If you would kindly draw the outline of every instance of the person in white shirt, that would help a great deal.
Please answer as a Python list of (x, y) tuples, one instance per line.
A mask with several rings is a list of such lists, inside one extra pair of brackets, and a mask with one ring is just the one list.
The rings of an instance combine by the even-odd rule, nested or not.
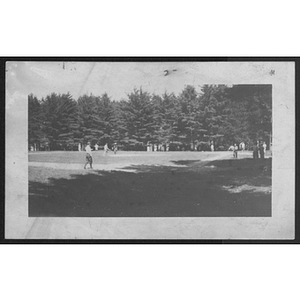
[(266, 154), (266, 150), (267, 146), (265, 142), (263, 144), (263, 148), (264, 154)]
[(239, 149), (242, 150), (242, 141), (239, 145)]
[(108, 144), (106, 143), (104, 147), (104, 151), (103, 156), (105, 156), (108, 152), (109, 151), (111, 150), (108, 148)]
[(245, 144), (246, 143), (242, 142), (242, 151), (245, 151)]
[(90, 169), (93, 169), (92, 165), (93, 161), (92, 156), (92, 150), (90, 146), (90, 142), (89, 141), (86, 147), (85, 146), (86, 156), (86, 162), (84, 168), (85, 170), (88, 163), (90, 165)]

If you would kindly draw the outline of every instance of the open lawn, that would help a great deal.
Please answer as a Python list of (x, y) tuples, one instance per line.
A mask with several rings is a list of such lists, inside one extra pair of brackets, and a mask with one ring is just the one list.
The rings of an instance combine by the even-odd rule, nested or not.
[(119, 152), (115, 155), (111, 153), (104, 157), (102, 152), (93, 152), (94, 162), (94, 170), (84, 170), (85, 152), (29, 152), (29, 216), (34, 217), (183, 217), (225, 217), (232, 216), (271, 217), (271, 158), (260, 160), (251, 160), (251, 153), (239, 153), (239, 159), (232, 159), (232, 152)]

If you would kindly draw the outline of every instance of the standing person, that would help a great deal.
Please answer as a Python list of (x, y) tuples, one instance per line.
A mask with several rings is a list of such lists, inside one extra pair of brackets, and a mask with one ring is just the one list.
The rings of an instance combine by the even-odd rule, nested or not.
[(95, 151), (98, 151), (99, 147), (99, 146), (96, 142), (95, 147)]
[(86, 147), (85, 146), (86, 156), (86, 162), (84, 168), (85, 170), (88, 163), (90, 165), (90, 169), (93, 169), (92, 165), (93, 161), (92, 156), (92, 150), (90, 146), (90, 142), (89, 141)]
[(254, 145), (253, 150), (253, 159), (258, 159), (258, 146), (256, 145)]
[(109, 151), (111, 150), (108, 148), (108, 144), (106, 143), (104, 147), (104, 151), (103, 156), (105, 156), (108, 152)]
[(214, 150), (214, 144), (212, 140), (211, 144), (211, 148), (210, 146), (212, 153)]
[(266, 150), (267, 146), (265, 142), (263, 144), (264, 154), (266, 154)]
[(115, 155), (117, 153), (118, 149), (117, 145), (118, 144), (114, 143), (113, 150)]
[(237, 144), (234, 144), (234, 157), (237, 158), (238, 156), (238, 148)]
[(260, 143), (259, 148), (260, 158), (263, 159), (264, 159), (264, 148), (262, 143)]
[(242, 141), (239, 145), (239, 149), (242, 150), (243, 150), (243, 143)]

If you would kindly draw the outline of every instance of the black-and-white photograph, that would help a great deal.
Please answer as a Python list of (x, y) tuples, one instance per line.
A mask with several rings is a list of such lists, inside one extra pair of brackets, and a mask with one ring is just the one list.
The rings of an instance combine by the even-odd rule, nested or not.
[[(18, 179), (8, 182), (8, 191), (13, 191), (17, 197), (8, 194), (6, 198), (6, 234), (8, 238), (35, 239), (259, 239), (293, 238), (294, 232), (293, 207), (294, 199), (278, 196), (287, 191), (291, 197), (295, 191), (283, 185), (286, 179), (293, 188), (293, 152), (293, 122), (290, 118), (294, 111), (294, 64), (290, 62), (250, 62), (148, 61), (56, 61), (10, 61), (6, 63), (6, 110), (14, 116), (7, 124), (8, 142), (14, 150), (7, 153), (8, 177)], [(20, 152), (20, 144), (26, 145), (27, 153)], [(280, 131), (281, 124), (287, 124)]]

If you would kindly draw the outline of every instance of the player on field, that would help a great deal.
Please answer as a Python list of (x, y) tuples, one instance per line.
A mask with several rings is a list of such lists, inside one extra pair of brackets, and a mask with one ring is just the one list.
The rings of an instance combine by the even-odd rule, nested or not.
[(238, 149), (239, 149), (237, 145), (238, 144), (234, 144), (234, 148), (233, 152), (234, 150), (233, 155), (234, 158), (238, 158)]
[(111, 151), (109, 148), (107, 142), (104, 147), (104, 151), (103, 156), (104, 156), (109, 152), (107, 151)]
[(114, 154), (116, 154), (118, 150), (118, 148), (117, 143), (114, 143), (113, 148)]
[(92, 150), (90, 146), (90, 142), (89, 141), (86, 147), (85, 146), (86, 156), (86, 162), (84, 166), (84, 168), (85, 170), (88, 163), (90, 165), (90, 169), (93, 169), (92, 165), (93, 161), (92, 154)]

